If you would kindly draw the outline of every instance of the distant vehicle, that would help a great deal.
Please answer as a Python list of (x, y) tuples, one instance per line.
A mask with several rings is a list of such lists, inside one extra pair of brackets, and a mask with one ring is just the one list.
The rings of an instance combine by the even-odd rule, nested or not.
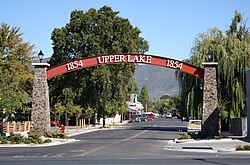
[(172, 114), (171, 113), (167, 113), (169, 114), (166, 114), (166, 118), (172, 118)]
[(149, 121), (153, 121), (155, 117), (153, 114), (146, 114), (147, 120)]
[(141, 119), (139, 115), (131, 115), (130, 122), (137, 122), (141, 121)]
[(189, 120), (187, 128), (187, 133), (190, 134), (199, 134), (201, 132), (202, 126), (202, 121), (200, 120)]
[(145, 114), (141, 115), (141, 121), (148, 121), (147, 116), (148, 115)]

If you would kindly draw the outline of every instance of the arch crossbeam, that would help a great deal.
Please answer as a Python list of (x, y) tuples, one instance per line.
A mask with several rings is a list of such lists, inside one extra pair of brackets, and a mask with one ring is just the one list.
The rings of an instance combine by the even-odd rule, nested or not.
[(204, 76), (204, 69), (198, 67), (188, 63), (181, 61), (169, 58), (152, 55), (142, 54), (109, 54), (107, 55), (101, 55), (89, 57), (87, 57), (80, 59), (75, 60), (52, 67), (47, 69), (47, 79), (50, 79), (54, 77), (59, 75), (77, 70), (86, 68), (99, 65), (110, 64), (135, 63), (148, 64), (158, 66), (165, 67), (173, 69), (178, 70), (185, 73), (190, 74), (196, 77), (203, 78)]

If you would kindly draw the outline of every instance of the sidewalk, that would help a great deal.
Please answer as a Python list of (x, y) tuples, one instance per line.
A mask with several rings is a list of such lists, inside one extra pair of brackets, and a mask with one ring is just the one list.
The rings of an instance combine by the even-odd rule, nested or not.
[(95, 131), (100, 130), (111, 129), (118, 128), (129, 122), (127, 121), (123, 121), (123, 123), (120, 123), (114, 126), (112, 126), (105, 128), (101, 128), (104, 126), (100, 125), (97, 125), (89, 127), (87, 124), (85, 128), (78, 127), (78, 131), (76, 126), (70, 126), (67, 128), (65, 128), (65, 134), (69, 137), (71, 137), (82, 134)]
[(250, 154), (250, 151), (236, 151), (236, 147), (239, 146), (250, 145), (249, 140), (245, 139), (238, 139), (228, 138), (224, 138), (222, 139), (200, 140), (186, 139), (188, 140), (176, 140), (178, 139), (173, 140), (169, 140), (165, 147), (164, 146), (164, 150), (177, 151), (194, 152), (198, 152), (217, 153), (223, 153), (227, 152), (236, 153), (242, 152)]
[(96, 131), (102, 128), (101, 127), (100, 125), (95, 125), (97, 126), (93, 126), (89, 127), (87, 126), (84, 128), (78, 127), (78, 131), (76, 127), (77, 126), (70, 126), (67, 128), (65, 128), (65, 133), (68, 137), (72, 138), (71, 137), (82, 134), (90, 132)]

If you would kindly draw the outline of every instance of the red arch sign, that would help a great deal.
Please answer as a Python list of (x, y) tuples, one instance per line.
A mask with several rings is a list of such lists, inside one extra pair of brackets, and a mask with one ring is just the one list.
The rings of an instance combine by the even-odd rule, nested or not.
[(83, 58), (81, 59), (75, 60), (52, 67), (47, 69), (47, 79), (50, 79), (56, 76), (66, 73), (85, 68), (99, 65), (110, 64), (132, 63), (138, 63), (154, 65), (173, 69), (178, 70), (185, 73), (190, 74), (197, 77), (202, 78), (204, 77), (204, 69), (198, 67), (184, 62), (169, 58), (151, 55), (143, 54), (109, 54), (107, 55), (102, 55), (90, 57)]

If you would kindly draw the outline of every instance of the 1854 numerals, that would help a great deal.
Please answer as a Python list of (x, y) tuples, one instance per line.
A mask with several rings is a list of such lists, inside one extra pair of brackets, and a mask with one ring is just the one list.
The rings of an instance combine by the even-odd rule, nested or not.
[(184, 64), (178, 61), (172, 60), (167, 59), (169, 60), (166, 61), (166, 65), (167, 67), (177, 69), (178, 67), (181, 71), (183, 65)]
[(82, 68), (83, 67), (83, 63), (82, 60), (78, 60), (80, 61), (75, 61), (67, 63), (66, 66), (68, 71), (71, 70), (77, 69), (77, 68), (81, 67)]

